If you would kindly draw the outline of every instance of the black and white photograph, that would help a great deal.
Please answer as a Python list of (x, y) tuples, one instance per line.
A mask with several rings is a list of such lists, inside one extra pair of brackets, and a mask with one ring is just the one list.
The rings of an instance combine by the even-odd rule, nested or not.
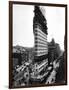
[(10, 51), (12, 55), (11, 59), (10, 59), (12, 63), (10, 63), (11, 67), (10, 74), (13, 76), (9, 76), (12, 78), (12, 87), (25, 87), (40, 86), (61, 85), (65, 85), (67, 81), (66, 78), (66, 72), (67, 74), (66, 67), (66, 47), (67, 43), (66, 36), (66, 5), (56, 5), (36, 3), (21, 3), (23, 4), (18, 3), (14, 3), (10, 6), (12, 6), (12, 11), (9, 12), (12, 12), (12, 22), (10, 21), (12, 25), (12, 43), (11, 47), (12, 47), (11, 51)]

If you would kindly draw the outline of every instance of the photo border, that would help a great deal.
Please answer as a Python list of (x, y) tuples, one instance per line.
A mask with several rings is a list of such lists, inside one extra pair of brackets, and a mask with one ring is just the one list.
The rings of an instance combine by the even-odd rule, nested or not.
[[(38, 3), (34, 2), (29, 2), (15, 1), (9, 1), (9, 87), (10, 89), (17, 88), (23, 88), (36, 87), (42, 87), (46, 86), (44, 87), (49, 86), (56, 86), (67, 85), (67, 4), (60, 4), (46, 3), (42, 3), (36, 2)], [(58, 7), (64, 7), (65, 9), (65, 36), (64, 43), (65, 51), (64, 55), (65, 69), (65, 82), (64, 83), (52, 84), (46, 84), (48, 85), (42, 84), (28, 86), (24, 86), (12, 87), (13, 81), (12, 73), (13, 67), (12, 53), (13, 47), (12, 42), (13, 44), (13, 4), (27, 5), (38, 5), (45, 6)]]

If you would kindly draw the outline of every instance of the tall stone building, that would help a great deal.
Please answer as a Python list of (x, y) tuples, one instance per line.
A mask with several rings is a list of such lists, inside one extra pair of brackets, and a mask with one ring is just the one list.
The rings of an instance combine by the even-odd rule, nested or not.
[(54, 38), (52, 38), (51, 42), (48, 43), (48, 61), (49, 65), (51, 62), (52, 64), (54, 60), (55, 60), (60, 56), (61, 52), (60, 47), (58, 43), (55, 43), (55, 42)]
[(42, 9), (43, 8), (38, 7), (40, 6), (35, 6), (34, 9), (34, 14), (33, 25), (34, 39), (35, 43), (34, 41), (35, 45), (35, 57), (34, 58), (35, 62), (38, 61), (36, 62), (41, 61), (47, 59), (48, 55), (48, 48), (47, 35), (48, 34), (47, 31), (47, 24), (44, 13)]

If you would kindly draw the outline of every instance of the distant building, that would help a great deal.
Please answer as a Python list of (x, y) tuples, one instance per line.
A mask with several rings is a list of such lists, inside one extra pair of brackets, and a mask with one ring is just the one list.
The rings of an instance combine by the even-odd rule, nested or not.
[(51, 62), (52, 64), (54, 60), (57, 59), (57, 56), (58, 58), (61, 52), (59, 45), (60, 44), (55, 43), (55, 40), (53, 38), (52, 41), (48, 43), (48, 57), (49, 65)]
[(37, 6), (35, 6), (34, 9), (34, 13), (33, 26), (34, 37), (35, 43), (35, 55), (34, 60), (38, 62), (39, 61), (45, 60), (47, 58), (48, 54), (48, 48), (47, 35), (48, 34), (47, 31), (47, 23), (42, 11), (45, 11), (41, 9), (43, 8), (41, 8)]
[(23, 62), (28, 60), (28, 54), (25, 49), (26, 48), (24, 48), (20, 46), (16, 46), (14, 47), (13, 48), (13, 67), (16, 67), (17, 65), (21, 65)]

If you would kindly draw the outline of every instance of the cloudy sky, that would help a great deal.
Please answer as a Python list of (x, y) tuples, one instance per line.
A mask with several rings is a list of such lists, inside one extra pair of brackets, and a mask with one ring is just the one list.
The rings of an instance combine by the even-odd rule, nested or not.
[[(34, 46), (34, 42), (33, 27), (33, 23), (34, 11), (33, 13), (34, 9), (34, 6), (28, 5), (17, 5), (19, 4), (15, 5), (14, 3), (13, 8), (13, 46), (18, 45), (24, 46), (27, 47), (32, 47)], [(45, 9), (44, 12), (45, 18), (46, 16), (48, 31), (48, 36), (47, 36), (49, 43), (53, 37), (55, 40), (55, 42), (59, 43), (62, 50), (64, 50), (64, 42), (65, 26), (65, 8), (61, 7), (62, 8), (58, 7), (55, 7), (43, 6), (41, 7)]]

